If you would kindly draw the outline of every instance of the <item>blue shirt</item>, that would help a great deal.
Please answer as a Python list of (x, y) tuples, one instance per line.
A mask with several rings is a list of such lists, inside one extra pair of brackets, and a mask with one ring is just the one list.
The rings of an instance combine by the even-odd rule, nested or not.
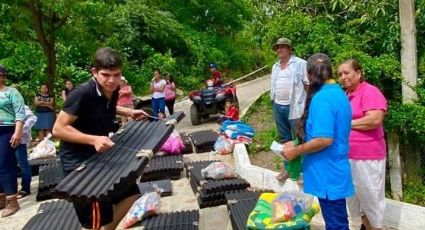
[(351, 107), (347, 97), (339, 85), (334, 84), (326, 84), (314, 95), (310, 104), (309, 112), (305, 129), (307, 142), (315, 138), (333, 138), (333, 144), (317, 152), (313, 153), (305, 154), (303, 160), (304, 186), (304, 192), (312, 194), (320, 198), (334, 200), (345, 198), (354, 195), (354, 190), (348, 157), (349, 147), (349, 136), (351, 129)]

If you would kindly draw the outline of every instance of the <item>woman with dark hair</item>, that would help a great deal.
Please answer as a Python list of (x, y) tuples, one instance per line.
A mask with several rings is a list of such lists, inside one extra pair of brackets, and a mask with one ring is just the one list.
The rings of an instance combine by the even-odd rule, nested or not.
[(158, 117), (158, 113), (166, 114), (165, 113), (165, 96), (164, 92), (166, 84), (165, 80), (161, 78), (161, 74), (159, 69), (155, 69), (153, 72), (153, 78), (150, 85), (150, 90), (152, 94), (152, 114), (154, 117)]
[(49, 88), (47, 84), (41, 84), (39, 93), (35, 96), (34, 101), (35, 106), (36, 106), (35, 110), (37, 118), (37, 123), (36, 121), (35, 127), (39, 132), (39, 141), (43, 140), (47, 135), (51, 133), (55, 120), (55, 113), (53, 108), (54, 102), (54, 97), (50, 93)]
[(71, 91), (74, 90), (74, 86), (71, 80), (66, 80), (65, 83), (65, 88), (62, 90), (61, 95), (62, 96), (62, 100), (65, 101)]
[(332, 65), (328, 56), (320, 53), (310, 56), (307, 62), (307, 72), (310, 83), (305, 110), (298, 128), (298, 136), (302, 144), (295, 146), (293, 141), (284, 144), (283, 156), (290, 161), (298, 156), (303, 156), (304, 192), (317, 196), (321, 207), (327, 230), (333, 229), (338, 230), (342, 230), (349, 229), (348, 217), (346, 207), (346, 202), (345, 198), (353, 195), (354, 191), (350, 166), (348, 159), (349, 144), (348, 140), (351, 128), (351, 109), (350, 104), (345, 94), (341, 88), (332, 77)]
[(0, 210), (3, 210), (0, 217), (5, 217), (15, 214), (20, 208), (17, 199), (17, 173), (16, 168), (17, 164), (15, 154), (16, 149), (20, 144), (22, 140), (23, 130), (23, 122), (25, 118), (24, 101), (20, 93), (14, 88), (6, 86), (6, 69), (0, 64)]
[(164, 90), (165, 98), (165, 103), (170, 115), (172, 115), (174, 112), (174, 107), (176, 96), (176, 87), (172, 76), (170, 75), (172, 74), (167, 74), (165, 78), (166, 82), (166, 85)]
[(383, 122), (387, 109), (387, 102), (384, 96), (378, 88), (366, 82), (364, 78), (360, 64), (354, 59), (349, 59), (340, 64), (338, 72), (340, 82), (345, 89), (352, 107), (352, 119), (351, 126), (352, 128), (349, 139), (350, 146), (349, 157), (356, 194), (351, 198), (347, 200), (348, 208), (351, 217), (361, 217), (363, 225), (363, 229), (372, 229), (376, 230), (384, 228), (385, 194), (386, 147), (383, 126)]

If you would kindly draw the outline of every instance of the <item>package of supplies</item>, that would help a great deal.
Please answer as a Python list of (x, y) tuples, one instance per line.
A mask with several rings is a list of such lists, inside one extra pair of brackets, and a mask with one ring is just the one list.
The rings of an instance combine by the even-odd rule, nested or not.
[(158, 192), (151, 192), (145, 194), (136, 200), (131, 207), (127, 213), (124, 220), (123, 226), (125, 229), (129, 228), (135, 224), (136, 223), (146, 218), (155, 214), (159, 213), (160, 209), (160, 193)]
[(54, 142), (50, 140), (51, 136), (51, 134), (50, 134), (42, 140), (32, 151), (28, 158), (29, 158), (29, 160), (44, 158), (49, 157), (56, 156), (56, 149), (55, 144)]
[(237, 178), (239, 175), (231, 168), (226, 164), (223, 162), (213, 162), (207, 167), (201, 170), (201, 173), (204, 179), (210, 178), (213, 179), (222, 179)]
[(312, 196), (302, 193), (298, 191), (290, 191), (281, 193), (273, 199), (272, 204), (272, 222), (275, 223), (289, 221), (297, 215), (306, 211), (312, 208), (313, 203), (314, 199)]
[(217, 139), (214, 145), (214, 147), (215, 151), (222, 155), (225, 155), (233, 152), (234, 145), (232, 141), (228, 137), (224, 135), (220, 135)]
[(166, 153), (171, 155), (180, 154), (185, 147), (182, 139), (180, 135), (177, 130), (174, 130), (171, 135), (170, 135), (166, 141), (162, 146), (160, 150)]

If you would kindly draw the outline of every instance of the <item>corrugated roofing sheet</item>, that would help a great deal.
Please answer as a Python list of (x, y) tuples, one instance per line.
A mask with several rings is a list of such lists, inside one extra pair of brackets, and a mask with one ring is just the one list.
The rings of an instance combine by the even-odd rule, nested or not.
[(50, 164), (40, 166), (40, 174), (39, 179), (38, 192), (36, 198), (37, 201), (41, 201), (49, 199), (53, 198), (52, 197), (52, 193), (55, 187), (63, 180), (64, 176), (62, 167), (61, 163), (57, 160)]
[(146, 230), (197, 230), (199, 223), (199, 210), (193, 210), (191, 211), (186, 211), (167, 213), (163, 213), (148, 218), (142, 221), (136, 225), (136, 228), (140, 228)]
[(238, 189), (244, 189), (249, 187), (250, 185), (246, 180), (240, 177), (236, 178), (228, 179), (213, 180), (215, 179), (204, 179), (202, 176), (201, 171), (202, 167), (196, 167), (189, 170), (190, 176), (190, 180), (193, 180), (200, 188), (200, 189), (204, 190), (206, 194), (216, 193), (217, 192), (224, 191), (228, 191)]
[(171, 180), (169, 179), (164, 179), (166, 180), (148, 181), (150, 182), (139, 183), (137, 184), (139, 188), (141, 194), (143, 195), (143, 194), (156, 191), (157, 188), (161, 189), (161, 197), (170, 196), (172, 195), (172, 189)]
[(202, 161), (197, 161), (185, 162), (184, 165), (186, 172), (186, 177), (189, 177), (189, 170), (195, 167), (199, 167), (204, 168), (208, 166), (209, 165), (214, 162), (218, 162), (220, 160), (206, 160)]
[(183, 170), (184, 165), (183, 164), (183, 159), (182, 155), (165, 155), (163, 156), (156, 156), (150, 159), (149, 163), (145, 168), (142, 176), (140, 180), (141, 182), (146, 181), (158, 180), (163, 179), (179, 179)]
[(247, 220), (250, 213), (251, 213), (255, 206), (259, 197), (263, 191), (257, 191), (240, 190), (236, 191), (228, 192), (224, 195), (227, 200), (227, 206), (230, 213), (230, 218), (232, 225), (233, 230), (242, 230), (246, 229)]
[(208, 152), (214, 150), (214, 145), (219, 135), (217, 132), (210, 130), (201, 130), (190, 133), (189, 136), (193, 143), (194, 144), (196, 153)]
[(108, 151), (104, 153), (94, 155), (83, 163), (79, 170), (75, 170), (65, 178), (56, 188), (54, 194), (57, 197), (69, 200), (87, 200), (92, 201), (106, 199), (111, 199), (112, 196), (119, 196), (135, 183), (137, 179), (142, 173), (149, 160), (147, 151), (157, 152), (162, 145), (174, 129), (174, 125), (166, 124), (167, 120), (162, 121), (145, 122), (135, 121), (130, 121), (111, 138), (116, 144)]
[(39, 174), (39, 167), (43, 165), (55, 163), (54, 162), (60, 159), (59, 158), (56, 154), (55, 156), (45, 158), (35, 159), (29, 160), (29, 164), (31, 167), (32, 172), (32, 176), (40, 175)]
[(65, 200), (60, 200), (58, 201), (47, 202), (41, 204), (37, 212), (37, 214), (30, 219), (23, 228), (23, 230), (54, 230), (59, 229), (74, 230), (78, 230), (82, 228), (81, 224), (80, 224), (74, 209), (73, 204)]

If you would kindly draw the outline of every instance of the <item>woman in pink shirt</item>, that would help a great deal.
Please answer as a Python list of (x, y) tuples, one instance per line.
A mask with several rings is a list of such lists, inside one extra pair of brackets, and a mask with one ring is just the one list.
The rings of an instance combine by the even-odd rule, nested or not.
[(348, 208), (352, 217), (362, 217), (362, 229), (383, 229), (383, 218), (385, 207), (385, 180), (386, 158), (386, 145), (384, 137), (383, 122), (387, 108), (387, 102), (385, 98), (378, 88), (366, 82), (362, 73), (362, 69), (356, 59), (349, 59), (340, 64), (338, 72), (340, 82), (345, 89), (352, 108), (352, 128), (349, 139), (350, 149), (349, 156), (355, 190), (356, 194), (347, 200)]
[[(133, 94), (132, 89), (130, 85), (128, 85), (128, 81), (126, 80), (124, 76), (122, 76), (121, 79), (119, 94), (117, 105), (124, 107), (133, 109), (134, 108), (133, 103)], [(121, 116), (121, 121), (123, 126), (128, 120), (128, 118), (124, 116)]]

